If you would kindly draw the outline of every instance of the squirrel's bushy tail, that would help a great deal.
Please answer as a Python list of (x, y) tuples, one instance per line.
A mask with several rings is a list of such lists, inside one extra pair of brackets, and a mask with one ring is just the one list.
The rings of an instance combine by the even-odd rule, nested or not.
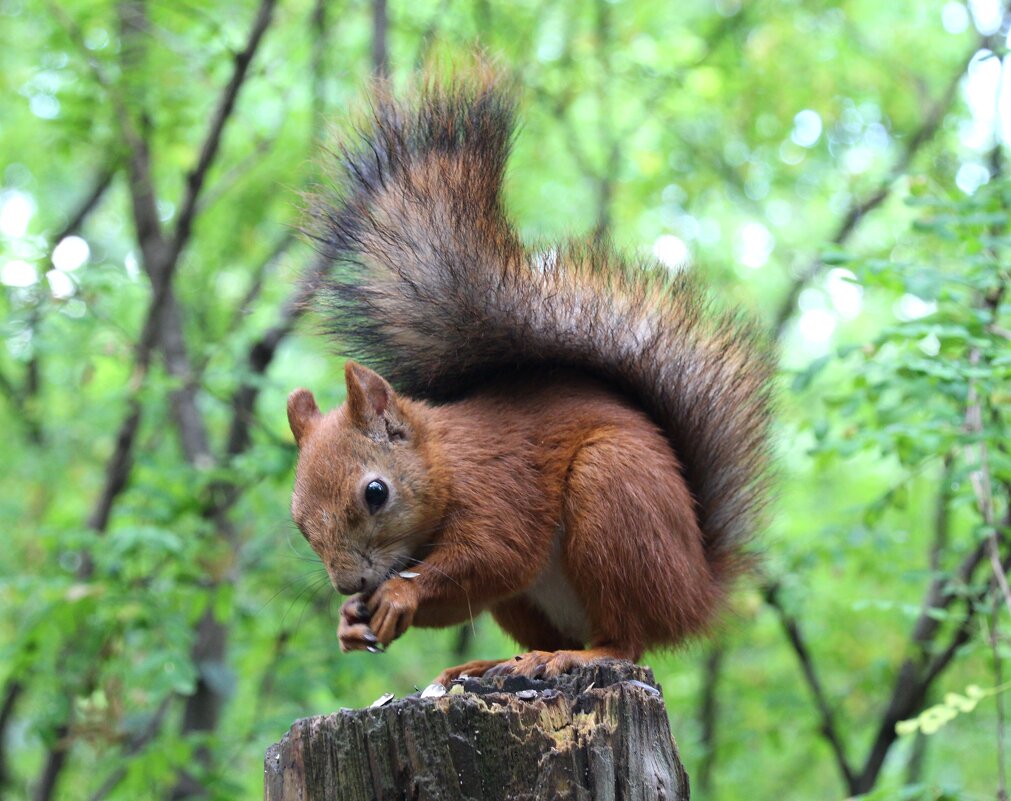
[(328, 326), (352, 355), (381, 372), (398, 390), (415, 397), (440, 399), (460, 394), (489, 375), (512, 369), (560, 366), (582, 369), (611, 381), (636, 398), (669, 436), (693, 493), (708, 558), (716, 576), (728, 578), (742, 566), (743, 545), (754, 530), (766, 490), (772, 359), (752, 325), (735, 316), (713, 310), (702, 288), (688, 272), (676, 273), (648, 260), (624, 259), (605, 243), (570, 243), (528, 254), (505, 216), (501, 199), (502, 180), (514, 128), (513, 96), (488, 75), (425, 86), (411, 103), (399, 103), (383, 92), (375, 96), (369, 120), (340, 152), (339, 195), (316, 198), (314, 235), (336, 264), (321, 293)]

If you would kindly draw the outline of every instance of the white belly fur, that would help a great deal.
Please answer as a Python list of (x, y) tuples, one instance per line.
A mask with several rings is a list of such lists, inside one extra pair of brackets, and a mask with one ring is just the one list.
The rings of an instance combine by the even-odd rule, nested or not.
[(591, 627), (583, 604), (565, 573), (562, 562), (561, 541), (564, 532), (560, 529), (555, 538), (548, 563), (531, 585), (524, 591), (524, 595), (529, 602), (540, 610), (558, 631), (567, 637), (584, 644), (589, 642), (591, 635)]

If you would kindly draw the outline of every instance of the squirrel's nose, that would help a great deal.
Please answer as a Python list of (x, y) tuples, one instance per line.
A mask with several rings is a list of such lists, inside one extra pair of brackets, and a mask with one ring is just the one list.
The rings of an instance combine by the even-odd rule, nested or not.
[(367, 580), (365, 576), (361, 576), (357, 581), (353, 578), (336, 583), (336, 587), (342, 595), (350, 595), (365, 590), (367, 584)]

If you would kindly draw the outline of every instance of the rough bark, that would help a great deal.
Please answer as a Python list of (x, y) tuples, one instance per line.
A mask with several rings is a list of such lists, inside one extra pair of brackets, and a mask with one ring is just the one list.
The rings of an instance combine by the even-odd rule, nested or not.
[(649, 668), (616, 662), (589, 667), (553, 680), (531, 680), (519, 677), (463, 680), (440, 698), (422, 698), (417, 694), (374, 708), (351, 710), (296, 721), (281, 741), (267, 750), (265, 761), (265, 801), (391, 801), (404, 798), (420, 801), (537, 801), (543, 800), (688, 801), (689, 783), (672, 736), (662, 696)]

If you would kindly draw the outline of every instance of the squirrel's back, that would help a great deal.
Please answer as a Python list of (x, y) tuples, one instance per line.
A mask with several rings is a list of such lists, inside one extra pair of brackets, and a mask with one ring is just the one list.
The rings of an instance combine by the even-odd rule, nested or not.
[(383, 373), (401, 393), (436, 400), (462, 396), (502, 372), (570, 368), (601, 378), (635, 399), (665, 433), (681, 465), (694, 500), (707, 560), (716, 578), (729, 579), (740, 570), (767, 491), (772, 358), (753, 324), (736, 315), (716, 310), (691, 272), (673, 272), (652, 260), (624, 257), (605, 242), (569, 242), (527, 253), (505, 215), (501, 198), (502, 179), (515, 125), (513, 95), (490, 73), (445, 84), (428, 83), (411, 103), (400, 103), (384, 92), (376, 92), (368, 122), (341, 149), (340, 194), (316, 198), (314, 235), (336, 264), (321, 293), (332, 333), (359, 359)]

